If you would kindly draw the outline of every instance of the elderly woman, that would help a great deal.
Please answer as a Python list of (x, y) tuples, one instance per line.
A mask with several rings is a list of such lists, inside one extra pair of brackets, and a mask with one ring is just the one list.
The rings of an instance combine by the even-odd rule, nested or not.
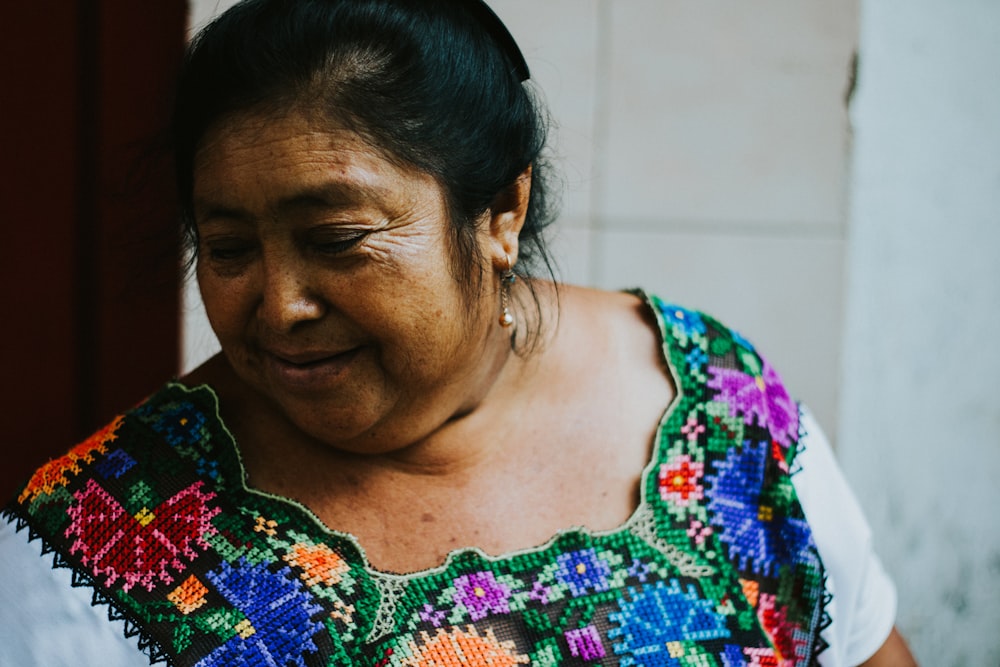
[(712, 318), (640, 293), (605, 293), (546, 282), (544, 116), (526, 84), (529, 71), (511, 36), (484, 3), (463, 0), (249, 0), (224, 14), (193, 41), (179, 84), (174, 132), (179, 195), (205, 307), (223, 352), (38, 471), (5, 513), (1, 662), (13, 665), (143, 664), (148, 656), (175, 665), (790, 665), (909, 664), (912, 659), (893, 628), (895, 592), (871, 551), (868, 530), (811, 417), (789, 398), (775, 372), (747, 341)]

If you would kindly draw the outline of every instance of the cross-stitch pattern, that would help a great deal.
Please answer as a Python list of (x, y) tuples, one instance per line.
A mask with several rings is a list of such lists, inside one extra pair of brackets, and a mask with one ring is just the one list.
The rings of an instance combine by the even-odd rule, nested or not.
[(706, 666), (812, 664), (823, 645), (818, 634), (826, 622), (824, 571), (791, 483), (799, 437), (799, 411), (771, 366), (743, 338), (708, 316), (650, 298), (646, 300), (660, 325), (665, 359), (679, 392), (657, 432), (653, 457), (643, 474), (641, 503), (632, 518), (617, 530), (594, 534), (578, 529), (563, 531), (543, 546), (493, 559), (472, 548), (453, 553), (442, 567), (404, 577), (372, 570), (353, 537), (324, 529), (302, 506), (247, 489), (235, 442), (220, 419), (212, 390), (172, 384), (36, 473), (4, 513), (55, 553), (55, 565), (74, 569), (74, 583), (92, 587), (113, 618), (123, 618), (153, 659), (176, 665), (366, 665), (388, 667), (463, 665), (535, 665)]

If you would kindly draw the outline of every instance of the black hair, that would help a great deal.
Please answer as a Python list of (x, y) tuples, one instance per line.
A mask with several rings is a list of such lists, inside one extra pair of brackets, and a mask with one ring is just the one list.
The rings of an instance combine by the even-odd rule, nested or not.
[(389, 158), (400, 160), (434, 176), (445, 190), (452, 219), (457, 275), (464, 288), (469, 290), (469, 267), (483, 264), (475, 240), (475, 221), (531, 165), (531, 191), (525, 223), (520, 235), (518, 273), (525, 276), (554, 275), (541, 232), (555, 215), (547, 200), (548, 169), (543, 156), (548, 120), (540, 102), (526, 82), (529, 70), (511, 35), (492, 11), (479, 0), (245, 0), (218, 17), (196, 36), (189, 48), (180, 75), (173, 119), (174, 158), (182, 219), (188, 243), (194, 246), (198, 237), (192, 216), (193, 164), (200, 143), (211, 128), (233, 114), (251, 110), (278, 111), (302, 105), (350, 128)]

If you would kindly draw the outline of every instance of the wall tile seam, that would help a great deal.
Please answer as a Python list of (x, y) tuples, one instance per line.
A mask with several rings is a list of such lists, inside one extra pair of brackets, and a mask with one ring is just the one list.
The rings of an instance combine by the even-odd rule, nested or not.
[[(595, 234), (604, 231), (604, 219), (596, 213), (605, 207), (605, 192), (608, 175), (599, 171), (597, 167), (606, 163), (608, 156), (608, 143), (611, 132), (611, 88), (614, 52), (611, 38), (614, 31), (611, 23), (613, 16), (610, 0), (597, 0), (594, 6), (596, 14), (596, 35), (594, 71), (595, 77), (592, 105), (592, 144), (588, 223), (585, 231)], [(603, 272), (600, 248), (596, 244), (588, 243), (588, 259), (585, 273), (590, 284), (600, 284)]]
[(813, 222), (809, 221), (793, 222), (725, 221), (662, 219), (658, 220), (615, 218), (592, 216), (600, 223), (592, 227), (566, 226), (566, 229), (596, 233), (681, 235), (715, 237), (744, 237), (756, 239), (768, 239), (847, 242), (848, 232), (845, 221), (829, 222)]

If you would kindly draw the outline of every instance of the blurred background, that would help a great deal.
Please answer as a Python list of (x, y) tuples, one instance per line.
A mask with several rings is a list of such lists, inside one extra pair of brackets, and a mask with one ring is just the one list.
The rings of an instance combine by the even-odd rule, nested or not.
[[(899, 589), (898, 623), (923, 665), (1000, 666), (1000, 323), (1000, 8), (996, 0), (697, 0), (490, 0), (520, 44), (553, 117), (552, 153), (564, 177), (564, 211), (553, 237), (562, 280), (613, 289), (640, 286), (671, 300), (710, 312), (752, 339), (822, 422), (874, 528), (876, 545)], [(233, 3), (217, 1), (40, 0), (16, 9), (11, 40), (1, 46), (5, 86), (2, 217), (8, 241), (3, 270), (5, 400), (12, 431), (5, 445), (4, 493), (33, 467), (155, 388), (166, 377), (192, 368), (217, 349), (192, 285), (179, 297), (176, 245), (163, 177), (169, 166), (155, 158), (137, 173), (131, 166), (163, 122), (171, 78), (185, 35)]]

